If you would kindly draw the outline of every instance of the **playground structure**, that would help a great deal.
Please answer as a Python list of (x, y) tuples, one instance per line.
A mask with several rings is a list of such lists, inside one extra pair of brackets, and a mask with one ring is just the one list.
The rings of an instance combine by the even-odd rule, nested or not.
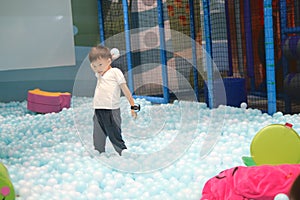
[[(180, 93), (184, 93), (189, 90), (186, 83), (187, 80), (194, 91), (195, 97), (186, 97), (190, 100), (206, 101), (211, 108), (223, 104), (238, 106), (242, 102), (248, 102), (248, 107), (260, 109), (271, 114), (279, 110), (285, 113), (294, 113), (299, 112), (300, 108), (297, 103), (300, 99), (296, 91), (300, 88), (299, 71), (300, 39), (299, 2), (290, 0), (265, 1), (253, 0), (240, 1), (234, 0), (225, 1), (207, 0), (198, 1), (184, 0), (150, 0), (138, 1), (134, 0), (104, 1), (98, 1), (99, 43), (120, 49), (121, 55), (116, 63), (126, 74), (130, 90), (137, 96), (141, 96), (155, 103), (165, 103), (170, 101)], [(222, 89), (225, 90), (225, 100), (218, 101), (218, 94), (222, 93)], [(225, 86), (219, 90), (217, 84), (221, 80)], [(237, 87), (240, 92), (233, 96), (236, 90)]]

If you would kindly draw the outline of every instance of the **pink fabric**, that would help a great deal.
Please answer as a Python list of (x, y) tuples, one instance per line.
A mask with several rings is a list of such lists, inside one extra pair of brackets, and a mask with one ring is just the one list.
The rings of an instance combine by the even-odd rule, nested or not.
[(43, 95), (35, 94), (28, 92), (27, 103), (27, 109), (32, 111), (35, 112), (44, 113), (59, 112), (64, 108), (70, 108), (71, 96), (70, 94), (62, 94), (58, 96), (47, 96)]
[(276, 195), (280, 193), (284, 193), (288, 195), (290, 188), (297, 177), (300, 173), (300, 164), (286, 164), (282, 165), (278, 165), (274, 166), (268, 165), (247, 167), (243, 166), (232, 168), (225, 170), (218, 175), (208, 180), (204, 186), (202, 191), (202, 195), (201, 200), (248, 200), (252, 199), (259, 200), (273, 200)]

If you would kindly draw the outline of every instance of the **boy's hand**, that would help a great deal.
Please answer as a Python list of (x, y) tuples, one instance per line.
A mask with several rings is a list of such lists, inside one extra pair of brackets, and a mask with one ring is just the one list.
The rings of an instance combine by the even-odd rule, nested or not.
[(137, 117), (137, 113), (133, 110), (131, 110), (131, 114), (134, 119), (138, 118)]
[(134, 119), (137, 117), (137, 112), (141, 111), (140, 110), (140, 105), (139, 104), (135, 104), (132, 106), (130, 106), (131, 110), (131, 114)]

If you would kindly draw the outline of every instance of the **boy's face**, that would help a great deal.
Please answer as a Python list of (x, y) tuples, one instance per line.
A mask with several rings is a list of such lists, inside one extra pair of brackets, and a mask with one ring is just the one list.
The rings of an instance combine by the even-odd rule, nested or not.
[(111, 61), (111, 59), (106, 59), (98, 58), (97, 60), (91, 63), (92, 68), (100, 75), (102, 76), (110, 67)]

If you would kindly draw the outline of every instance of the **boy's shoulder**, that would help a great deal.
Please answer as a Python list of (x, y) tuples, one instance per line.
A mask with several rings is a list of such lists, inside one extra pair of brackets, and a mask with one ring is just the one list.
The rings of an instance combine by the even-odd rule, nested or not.
[(117, 67), (112, 67), (111, 70), (120, 71), (122, 71)]
[(123, 72), (121, 71), (122, 70), (116, 67), (113, 67), (109, 70), (112, 70), (114, 72), (123, 74)]
[(109, 70), (109, 74), (111, 74), (108, 76), (120, 77), (124, 77), (124, 74), (119, 68), (113, 67)]

